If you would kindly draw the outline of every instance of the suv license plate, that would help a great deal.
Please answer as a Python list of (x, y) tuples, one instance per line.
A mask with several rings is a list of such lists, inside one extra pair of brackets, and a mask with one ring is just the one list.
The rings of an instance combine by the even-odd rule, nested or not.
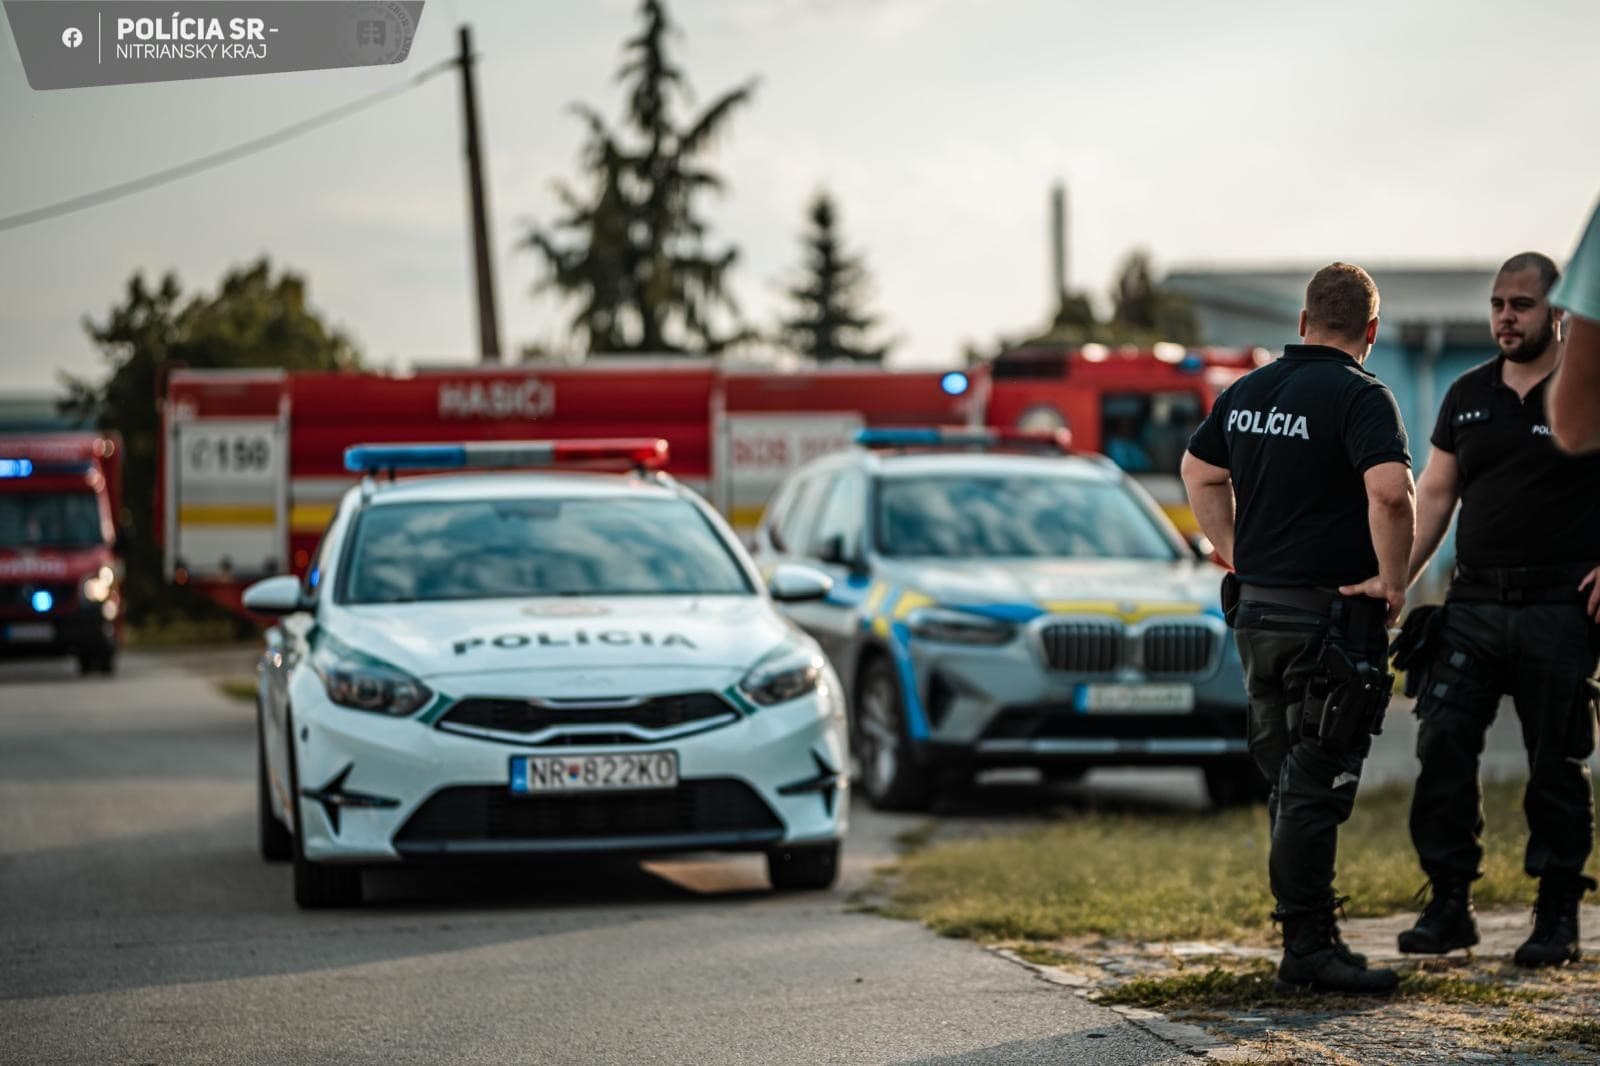
[(669, 789), (678, 785), (677, 755), (673, 750), (637, 753), (515, 756), (511, 761), (510, 791), (520, 795), (634, 790)]
[(1084, 684), (1079, 687), (1075, 700), (1077, 709), (1082, 713), (1185, 713), (1193, 711), (1195, 703), (1193, 685), (1176, 683), (1114, 684)]
[(55, 629), (53, 624), (48, 622), (24, 622), (16, 623), (4, 627), (5, 635), (8, 640), (20, 643), (25, 642), (35, 643), (44, 642), (52, 642), (55, 638)]

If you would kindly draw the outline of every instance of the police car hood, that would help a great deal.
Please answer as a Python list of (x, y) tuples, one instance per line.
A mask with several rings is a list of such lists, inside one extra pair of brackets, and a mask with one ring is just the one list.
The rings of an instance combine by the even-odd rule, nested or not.
[(346, 606), (335, 635), (343, 642), (426, 680), (485, 674), (572, 672), (599, 679), (620, 671), (630, 674), (628, 688), (638, 688), (638, 674), (646, 673), (679, 682), (693, 674), (701, 685), (706, 674), (745, 670), (795, 632), (762, 596), (537, 598)]
[(897, 561), (884, 568), (883, 576), (900, 587), (926, 595), (938, 603), (950, 606), (1046, 605), (1077, 601), (1111, 601), (1138, 606), (1179, 603), (1199, 604), (1203, 609), (1218, 607), (1222, 568), (1197, 560), (1005, 560)]

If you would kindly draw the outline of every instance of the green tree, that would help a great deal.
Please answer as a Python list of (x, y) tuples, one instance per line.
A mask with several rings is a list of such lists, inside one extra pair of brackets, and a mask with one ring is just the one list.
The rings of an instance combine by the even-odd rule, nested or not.
[(698, 207), (705, 194), (723, 190), (724, 182), (704, 161), (735, 111), (753, 99), (754, 81), (725, 92), (694, 117), (680, 123), (676, 114), (690, 97), (686, 75), (670, 58), (667, 46), (675, 28), (661, 0), (641, 0), (641, 29), (624, 43), (624, 59), (618, 74), (627, 94), (622, 129), (614, 132), (593, 107), (573, 105), (589, 129), (583, 151), (584, 191), (556, 184), (563, 211), (550, 227), (531, 226), (521, 243), (542, 256), (546, 270), (538, 291), (556, 291), (577, 303), (571, 326), (590, 352), (715, 352), (751, 334), (742, 327), (719, 333), (719, 319), (737, 320), (738, 310), (728, 286), (728, 276), (738, 257), (737, 249), (710, 247), (710, 226)]
[(359, 357), (345, 336), (328, 328), (306, 304), (306, 283), (300, 276), (284, 271), (275, 278), (265, 257), (250, 266), (228, 272), (214, 296), (194, 295), (185, 300), (176, 276), (170, 272), (153, 288), (139, 272), (130, 277), (122, 303), (113, 306), (100, 323), (85, 316), (84, 326), (111, 366), (103, 383), (67, 378), (70, 409), (93, 418), (100, 428), (121, 432), (125, 446), (123, 514), (117, 518), (126, 539), (127, 582), (130, 614), (135, 621), (165, 609), (194, 607), (194, 600), (164, 584), (161, 552), (154, 536), (160, 419), (158, 405), (167, 372), (174, 368), (282, 367), (288, 369), (331, 369), (356, 366)]
[(1137, 344), (1163, 340), (1184, 344), (1198, 343), (1198, 326), (1190, 300), (1180, 294), (1164, 291), (1155, 285), (1149, 252), (1139, 247), (1125, 257), (1112, 293), (1113, 309), (1111, 325), (1113, 335)]
[(882, 362), (893, 343), (872, 344), (867, 337), (879, 320), (861, 310), (868, 281), (863, 259), (845, 254), (838, 231), (837, 211), (832, 197), (824, 191), (814, 196), (807, 213), (809, 228), (802, 238), (805, 252), (806, 279), (787, 290), (796, 310), (781, 323), (780, 340), (795, 351), (819, 359), (845, 359), (861, 362)]

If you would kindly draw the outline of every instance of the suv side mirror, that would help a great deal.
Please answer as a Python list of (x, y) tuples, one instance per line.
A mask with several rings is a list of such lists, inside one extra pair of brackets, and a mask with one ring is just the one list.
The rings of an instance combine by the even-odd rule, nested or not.
[(775, 602), (790, 603), (818, 600), (826, 597), (833, 587), (834, 582), (831, 576), (809, 567), (792, 564), (782, 564), (775, 569), (767, 584), (770, 593)]
[(301, 586), (298, 579), (290, 575), (280, 575), (255, 582), (244, 591), (242, 601), (244, 608), (255, 613), (274, 616), (286, 615), (309, 609), (301, 594)]
[(1215, 546), (1203, 533), (1195, 532), (1185, 538), (1197, 559), (1208, 561), (1212, 561), (1215, 553)]
[(846, 557), (844, 547), (844, 535), (839, 532), (828, 537), (822, 544), (819, 550), (818, 558), (823, 562), (835, 565), (846, 565), (849, 561)]

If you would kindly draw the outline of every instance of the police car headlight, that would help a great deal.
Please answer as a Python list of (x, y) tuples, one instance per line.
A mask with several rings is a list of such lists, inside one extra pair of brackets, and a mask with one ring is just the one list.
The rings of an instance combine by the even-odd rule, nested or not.
[(115, 574), (111, 566), (102, 566), (96, 573), (85, 578), (81, 586), (82, 597), (87, 603), (103, 603), (111, 597), (115, 581)]
[(739, 690), (757, 705), (770, 706), (794, 700), (815, 690), (823, 673), (824, 662), (820, 653), (814, 647), (793, 643), (779, 646), (758, 661), (739, 683)]
[(357, 653), (331, 640), (311, 656), (312, 667), (323, 682), (328, 698), (338, 705), (360, 710), (397, 716), (410, 715), (431, 701), (433, 693), (427, 686), (399, 669)]
[(1007, 622), (969, 613), (939, 608), (918, 608), (908, 616), (907, 622), (910, 633), (918, 639), (951, 643), (994, 646), (1009, 642), (1015, 634), (1015, 626)]

